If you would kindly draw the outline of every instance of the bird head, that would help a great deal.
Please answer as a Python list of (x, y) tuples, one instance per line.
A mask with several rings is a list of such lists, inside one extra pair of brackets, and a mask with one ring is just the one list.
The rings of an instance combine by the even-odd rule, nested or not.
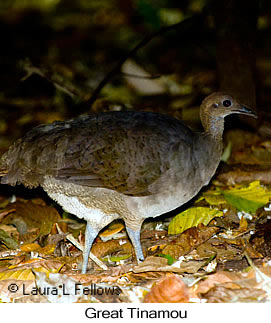
[(252, 117), (257, 118), (256, 112), (246, 106), (241, 104), (235, 99), (231, 96), (227, 94), (220, 92), (215, 92), (204, 99), (201, 105), (200, 113), (203, 118), (205, 114), (209, 117), (216, 119), (223, 118), (229, 115), (234, 113), (247, 115)]

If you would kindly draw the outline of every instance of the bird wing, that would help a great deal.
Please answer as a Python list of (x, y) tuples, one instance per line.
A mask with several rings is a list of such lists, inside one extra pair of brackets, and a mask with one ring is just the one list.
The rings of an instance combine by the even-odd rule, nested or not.
[(125, 194), (134, 195), (149, 195), (148, 186), (156, 180), (169, 167), (167, 161), (161, 155), (164, 153), (155, 141), (153, 136), (147, 138), (143, 136), (133, 136), (125, 137), (126, 133), (122, 129), (118, 129), (111, 138), (105, 138), (99, 143), (99, 147), (95, 147), (94, 143), (85, 142), (83, 150), (71, 153), (67, 152), (65, 162), (65, 167), (59, 170), (57, 178), (80, 185), (95, 187), (104, 187), (112, 189)]
[(151, 113), (129, 112), (120, 112), (116, 113), (107, 113), (93, 117), (84, 117), (65, 122), (58, 122), (51, 125), (36, 127), (23, 138), (19, 144), (15, 145), (4, 159), (9, 166), (9, 172), (2, 181), (7, 183), (20, 182), (28, 186), (42, 185), (42, 181), (45, 175), (51, 175), (63, 181), (91, 187), (100, 187), (112, 189), (124, 194), (138, 196), (151, 194), (149, 186), (161, 177), (170, 167), (170, 155), (176, 148), (176, 144), (191, 145), (192, 132), (176, 119)]

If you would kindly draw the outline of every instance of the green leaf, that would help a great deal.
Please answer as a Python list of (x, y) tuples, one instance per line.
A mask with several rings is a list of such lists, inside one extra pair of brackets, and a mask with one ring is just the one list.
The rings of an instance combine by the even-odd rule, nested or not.
[(105, 261), (118, 262), (122, 260), (125, 260), (131, 257), (133, 255), (131, 254), (125, 254), (127, 255), (114, 256), (108, 257), (108, 256), (103, 258), (102, 260)]
[(206, 225), (214, 218), (223, 216), (223, 212), (215, 209), (211, 209), (206, 207), (196, 207), (188, 209), (174, 217), (170, 223), (168, 229), (168, 233), (171, 234), (178, 234), (192, 227), (196, 226), (201, 223), (205, 225)]
[(227, 202), (235, 207), (240, 211), (244, 211), (250, 213), (255, 213), (257, 209), (267, 204), (269, 201), (271, 193), (266, 190), (261, 186), (259, 181), (255, 181), (251, 183), (250, 182), (249, 186), (236, 188), (228, 190), (222, 191), (222, 193), (225, 198)]
[(159, 257), (162, 257), (167, 259), (168, 263), (168, 265), (172, 265), (176, 260), (175, 258), (168, 254), (158, 254)]

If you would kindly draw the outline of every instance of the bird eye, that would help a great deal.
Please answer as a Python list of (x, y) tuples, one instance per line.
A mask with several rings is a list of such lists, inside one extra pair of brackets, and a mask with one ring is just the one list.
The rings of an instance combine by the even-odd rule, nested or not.
[(230, 100), (224, 100), (222, 104), (223, 104), (224, 107), (230, 107), (232, 103), (231, 102)]

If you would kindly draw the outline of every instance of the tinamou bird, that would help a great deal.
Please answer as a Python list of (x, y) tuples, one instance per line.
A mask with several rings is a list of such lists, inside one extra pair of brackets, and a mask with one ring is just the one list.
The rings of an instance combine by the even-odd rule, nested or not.
[(229, 95), (217, 92), (206, 97), (200, 106), (200, 115), (204, 132), (196, 133), (175, 118), (157, 113), (128, 111), (109, 112), (93, 116), (83, 116), (67, 121), (38, 126), (29, 131), (24, 137), (15, 142), (1, 158), (0, 167), (2, 173), (1, 184), (15, 185), (20, 183), (30, 188), (41, 186), (53, 200), (57, 202), (68, 212), (86, 220), (85, 245), (83, 255), (82, 273), (86, 273), (89, 255), (93, 242), (100, 230), (118, 217), (124, 220), (127, 232), (135, 249), (137, 261), (142, 261), (144, 257), (140, 241), (140, 232), (143, 221), (149, 217), (155, 217), (175, 209), (188, 201), (198, 193), (203, 186), (208, 184), (215, 172), (220, 161), (223, 147), (222, 138), (224, 127), (224, 117), (234, 113), (256, 116), (255, 112), (249, 108), (240, 104)]

